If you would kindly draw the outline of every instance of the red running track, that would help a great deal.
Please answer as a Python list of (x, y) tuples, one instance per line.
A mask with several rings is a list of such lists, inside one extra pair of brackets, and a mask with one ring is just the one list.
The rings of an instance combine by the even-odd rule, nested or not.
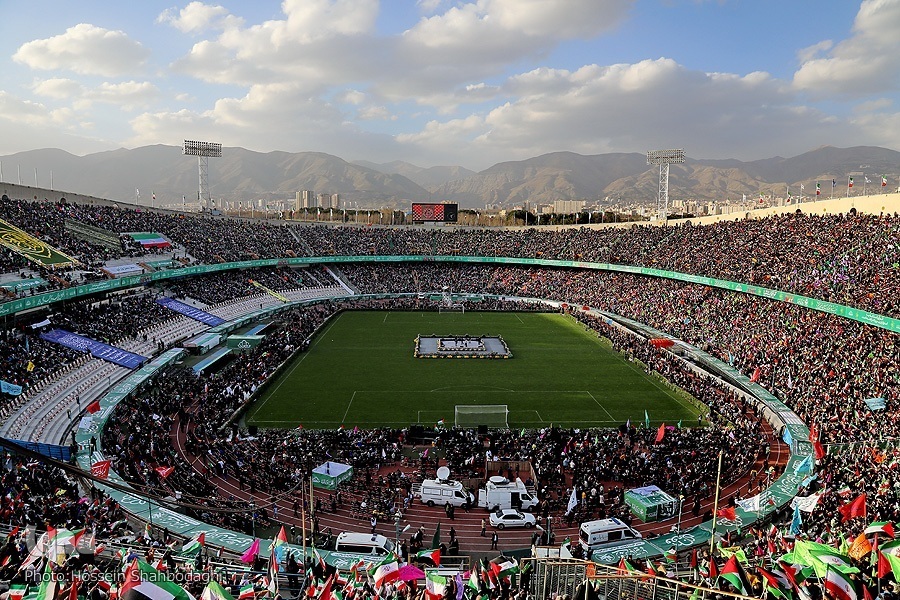
[[(401, 529), (408, 523), (411, 527), (406, 537), (421, 526), (425, 527), (424, 539), (427, 545), (438, 523), (441, 523), (442, 542), (448, 543), (450, 526), (455, 527), (461, 553), (489, 553), (492, 529), (488, 523), (486, 537), (481, 536), (481, 521), (489, 515), (484, 509), (474, 508), (469, 512), (457, 510), (453, 522), (448, 519), (442, 507), (428, 507), (416, 500), (410, 506), (401, 523)], [(342, 531), (370, 532), (372, 528), (368, 519), (351, 516), (347, 494), (343, 506), (334, 513), (319, 512), (320, 532), (331, 528), (335, 536)], [(256, 502), (257, 506), (265, 506), (270, 509), (271, 494), (258, 492), (254, 495), (239, 488), (234, 480), (211, 476), (210, 481), (220, 489), (220, 497)], [(762, 433), (770, 444), (769, 465), (782, 466), (786, 464), (790, 454), (787, 445), (780, 440), (767, 422), (762, 421)], [(499, 550), (510, 550), (530, 547), (533, 529), (507, 529), (499, 532)], [(294, 497), (301, 499), (299, 491), (293, 496), (281, 497), (278, 502), (278, 520), (288, 527), (295, 526), (298, 536), (301, 529), (301, 518), (293, 516), (291, 505)], [(724, 506), (731, 497), (748, 497), (747, 487), (751, 478), (749, 470), (720, 492), (720, 506)], [(201, 460), (187, 453), (184, 446), (186, 434), (181, 432), (176, 421), (171, 432), (171, 440), (179, 454), (199, 473), (203, 472)], [(675, 525), (676, 517), (662, 522), (642, 523), (636, 519), (635, 526), (644, 536), (667, 533)], [(682, 528), (689, 528), (700, 523), (705, 512), (712, 509), (714, 499), (711, 497), (701, 501), (700, 517), (693, 517), (688, 509), (682, 516)], [(575, 541), (578, 536), (577, 526), (565, 527), (563, 521), (554, 515), (554, 530), (558, 543), (568, 537)], [(395, 524), (391, 522), (378, 523), (377, 532), (391, 539), (395, 538)], [(330, 492), (316, 489), (316, 498), (322, 497), (323, 506), (329, 506)], [(763, 456), (759, 456), (753, 468), (758, 473), (762, 472), (764, 464)], [(395, 465), (382, 467), (382, 474), (398, 469)]]

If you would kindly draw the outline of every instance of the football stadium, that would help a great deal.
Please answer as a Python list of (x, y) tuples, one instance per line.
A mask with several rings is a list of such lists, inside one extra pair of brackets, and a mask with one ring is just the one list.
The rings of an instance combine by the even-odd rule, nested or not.
[[(4, 270), (4, 355), (2, 431), (7, 457), (5, 509), (11, 582), (27, 567), (107, 574), (114, 589), (163, 580), (174, 595), (201, 593), (212, 571), (226, 594), (306, 593), (337, 585), (361, 595), (413, 585), (462, 586), (488, 596), (505, 589), (539, 598), (547, 590), (591, 594), (790, 595), (818, 586), (845, 585), (874, 590), (893, 582), (893, 527), (900, 504), (893, 412), (898, 399), (896, 269), (899, 218), (886, 214), (814, 214), (788, 209), (771, 216), (693, 225), (550, 229), (324, 225), (257, 221), (150, 210), (103, 202), (31, 201), (3, 196)], [(763, 235), (780, 242), (747, 269), (743, 240)], [(867, 260), (847, 262), (848, 248), (828, 233), (848, 230)], [(22, 597), (46, 593), (46, 583), (22, 583)], [(61, 579), (51, 584), (73, 590), (81, 579)], [(576, 262), (564, 256), (573, 243), (583, 250)]]

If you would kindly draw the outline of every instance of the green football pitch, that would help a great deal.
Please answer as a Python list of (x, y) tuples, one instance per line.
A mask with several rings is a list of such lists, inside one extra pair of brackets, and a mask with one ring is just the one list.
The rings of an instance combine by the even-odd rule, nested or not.
[[(347, 311), (333, 317), (313, 340), (308, 351), (298, 355), (250, 408), (245, 423), (262, 427), (311, 428), (406, 426), (417, 423), (432, 426), (442, 419), (447, 426), (453, 425), (456, 405), (507, 405), (510, 428), (541, 428), (552, 424), (575, 427), (614, 427), (629, 420), (642, 425), (646, 409), (652, 424), (685, 422), (695, 424), (699, 410), (685, 393), (644, 372), (640, 364), (628, 362), (595, 335), (570, 317), (547, 313)], [(414, 357), (416, 335), (501, 335), (514, 357), (509, 359), (439, 359)]]

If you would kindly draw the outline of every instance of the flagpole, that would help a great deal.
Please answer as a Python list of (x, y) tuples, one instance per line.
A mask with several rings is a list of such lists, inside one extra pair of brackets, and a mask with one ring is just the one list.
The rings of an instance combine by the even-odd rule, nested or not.
[(717, 520), (717, 515), (720, 491), (720, 485), (722, 464), (723, 450), (720, 449), (718, 459), (718, 464), (716, 486), (714, 500), (713, 515), (711, 531), (710, 548), (710, 558), (713, 559), (715, 547), (715, 536)]

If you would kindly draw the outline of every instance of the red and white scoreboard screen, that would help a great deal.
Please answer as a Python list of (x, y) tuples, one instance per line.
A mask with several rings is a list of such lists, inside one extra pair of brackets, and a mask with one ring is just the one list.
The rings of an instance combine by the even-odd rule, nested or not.
[(458, 204), (432, 203), (412, 203), (411, 217), (414, 222), (438, 222), (455, 223), (458, 219)]

